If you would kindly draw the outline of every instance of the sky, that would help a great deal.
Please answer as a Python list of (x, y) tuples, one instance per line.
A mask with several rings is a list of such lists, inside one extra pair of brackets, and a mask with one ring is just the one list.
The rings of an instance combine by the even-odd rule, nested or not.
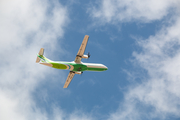
[[(180, 5), (180, 0), (109, 0), (92, 0), (88, 1), (80, 0), (19, 0), (1, 0), (0, 3), (0, 96), (0, 120), (83, 120), (180, 120), (180, 93), (179, 89), (180, 85)], [(78, 51), (85, 34), (90, 36), (85, 53), (91, 52), (91, 56), (89, 60), (84, 59), (81, 61), (89, 63), (101, 63), (107, 66), (109, 70), (102, 72), (85, 72), (81, 75), (75, 75), (75, 76), (67, 89), (62, 89), (69, 72), (68, 70), (60, 70), (34, 63), (40, 48), (44, 48), (46, 57), (55, 61), (73, 61)]]

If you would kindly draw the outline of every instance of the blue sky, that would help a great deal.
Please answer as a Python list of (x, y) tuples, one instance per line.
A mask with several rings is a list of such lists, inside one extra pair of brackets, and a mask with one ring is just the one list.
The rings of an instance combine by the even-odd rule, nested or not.
[[(78, 1), (69, 0), (65, 1), (61, 0), (46, 1), (38, 0), (26, 0), (6, 1), (4, 0), (0, 2), (0, 32), (0, 54), (1, 58), (0, 69), (0, 119), (3, 120), (33, 120), (98, 120), (142, 120), (146, 119), (155, 120), (176, 120), (180, 119), (180, 94), (179, 90), (180, 82), (180, 29), (180, 16), (179, 1), (159, 0), (143, 1), (145, 0), (104, 0), (90, 1), (76, 0)], [(36, 55), (41, 47), (45, 48), (45, 56), (52, 60), (73, 61), (78, 51), (85, 34), (90, 36), (85, 53), (90, 52), (91, 58), (82, 62), (102, 63), (107, 66), (109, 70), (102, 72), (85, 72), (81, 75), (75, 75), (68, 89), (62, 89), (69, 71), (59, 70), (44, 66), (35, 63)]]

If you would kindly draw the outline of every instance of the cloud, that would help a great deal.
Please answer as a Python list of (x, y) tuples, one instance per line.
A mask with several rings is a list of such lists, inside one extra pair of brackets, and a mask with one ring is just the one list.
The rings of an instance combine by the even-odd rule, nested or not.
[[(67, 8), (58, 3), (57, 1), (53, 2), (37, 0), (18, 0), (14, 1), (8, 0), (4, 1), (0, 0), (0, 34), (0, 54), (1, 58), (0, 69), (0, 119), (5, 120), (16, 119), (20, 120), (37, 119), (52, 119), (56, 120), (67, 119), (85, 119), (87, 120), (94, 119), (91, 114), (85, 113), (77, 110), (70, 114), (68, 114), (58, 107), (52, 106), (53, 112), (52, 114), (48, 113), (44, 108), (37, 106), (32, 94), (37, 86), (49, 75), (52, 74), (48, 67), (45, 67), (35, 64), (36, 54), (41, 47), (47, 48), (53, 51), (56, 50), (57, 44), (64, 33), (64, 28), (69, 21)], [(178, 113), (179, 109), (179, 103), (180, 93), (178, 89), (180, 85), (179, 78), (179, 62), (180, 56), (179, 52), (180, 36), (179, 37), (180, 18), (173, 16), (168, 26), (164, 26), (155, 36), (151, 36), (145, 40), (139, 40), (138, 43), (143, 51), (138, 53), (136, 52), (133, 53), (134, 59), (134, 63), (147, 71), (146, 79), (142, 79), (142, 84), (130, 86), (128, 92), (125, 93), (125, 100), (120, 105), (116, 112), (110, 114), (109, 119), (123, 119), (164, 118), (168, 115), (172, 115), (180, 117)], [(112, 2), (108, 1), (102, 1), (103, 5), (98, 8), (93, 8), (92, 17), (106, 23), (134, 21), (148, 22), (161, 19), (169, 14), (169, 10), (173, 8), (177, 10), (174, 14), (178, 14), (177, 9), (178, 1), (171, 2), (167, 1), (140, 1), (114, 1)], [(57, 47), (62, 51), (61, 47)]]
[(77, 110), (73, 112), (74, 113), (67, 115), (69, 114), (64, 113), (63, 111), (56, 107), (53, 107), (53, 117), (50, 119), (57, 120), (90, 120), (94, 119), (89, 113), (89, 116), (87, 112), (86, 115), (84, 112)]
[[(180, 55), (180, 37), (179, 33), (180, 33), (178, 30), (180, 26), (180, 21), (179, 23), (180, 18), (177, 18), (175, 23), (171, 26), (161, 30), (161, 31), (154, 36), (151, 37), (145, 41), (140, 41), (140, 45), (143, 49), (143, 52), (139, 53), (134, 53), (134, 55), (137, 61), (141, 66), (143, 68), (148, 71), (149, 78), (148, 82), (146, 84), (138, 86), (136, 93), (140, 90), (142, 91), (140, 95), (137, 95), (139, 100), (151, 105), (155, 107), (157, 111), (163, 112), (168, 114), (169, 113), (179, 116), (179, 112), (180, 108), (179, 105), (180, 93), (178, 90), (178, 86), (180, 86), (180, 82), (179, 78), (180, 76), (179, 69), (180, 63), (179, 65)], [(133, 92), (130, 94), (134, 94)]]
[[(179, 118), (180, 104), (179, 102), (180, 98), (180, 93), (179, 89), (180, 83), (180, 62), (179, 64), (180, 58), (180, 33), (179, 29), (180, 25), (180, 16), (174, 16), (169, 20), (167, 25), (162, 27), (160, 31), (159, 31), (153, 36), (149, 36), (149, 38), (144, 40), (137, 38), (137, 42), (143, 51), (139, 52), (133, 52), (133, 58), (134, 56), (133, 64), (137, 66), (137, 69), (142, 69), (146, 71), (146, 74), (141, 74), (142, 70), (132, 71), (130, 72), (134, 73), (129, 76), (137, 79), (141, 78), (142, 83), (138, 83), (134, 85), (129, 86), (128, 91), (124, 93), (125, 97), (124, 102), (122, 102), (116, 112), (112, 113), (109, 118), (109, 120), (114, 119), (112, 120), (126, 119), (124, 120), (141, 119), (167, 119), (171, 116), (172, 117)], [(140, 76), (139, 77), (135, 76), (134, 72)], [(179, 10), (177, 10), (176, 13), (179, 14)]]
[[(51, 117), (54, 119), (61, 119), (62, 117), (55, 118), (43, 108), (40, 108), (36, 103), (33, 98), (33, 93), (36, 87), (49, 75), (55, 72), (51, 69), (50, 71), (48, 67), (41, 66), (35, 63), (36, 58), (36, 54), (42, 46), (48, 49), (52, 52), (58, 48), (61, 52), (65, 51), (59, 46), (56, 44), (61, 41), (61, 37), (63, 36), (64, 32), (64, 27), (66, 27), (69, 21), (67, 8), (63, 6), (57, 1), (51, 2), (47, 0), (44, 1), (40, 0), (15, 0), (17, 1), (9, 0), (0, 0), (0, 27), (0, 54), (1, 58), (0, 67), (0, 117), (1, 120), (24, 120), (41, 119), (45, 120)], [(64, 74), (60, 72), (61, 76)], [(45, 54), (48, 52), (46, 50)]]
[(171, 1), (167, 0), (149, 0), (151, 1), (145, 0), (99, 0), (101, 1), (97, 3), (97, 6), (93, 5), (90, 7), (88, 11), (93, 19), (99, 23), (103, 24), (108, 23), (114, 24), (118, 22), (131, 22), (133, 21), (146, 23), (149, 22), (156, 20), (160, 20), (166, 16), (170, 13), (178, 8), (179, 2), (178, 0)]
[[(45, 107), (39, 105), (34, 97), (34, 93), (37, 87), (46, 81), (49, 75), (57, 75), (54, 69), (49, 68), (45, 66), (39, 65), (35, 63), (36, 55), (42, 46), (49, 51), (45, 51), (45, 55), (54, 53), (54, 50), (65, 54), (66, 51), (60, 46), (61, 39), (64, 34), (64, 29), (69, 23), (68, 11), (66, 7), (61, 5), (58, 1), (53, 1), (51, 2), (47, 0), (44, 1), (40, 0), (25, 0), (27, 1), (19, 0), (14, 1), (10, 0), (1, 0), (0, 3), (0, 34), (0, 54), (1, 58), (0, 67), (0, 117), (1, 120), (33, 120), (31, 119), (45, 120), (49, 119), (56, 120), (68, 119), (69, 120), (81, 120), (79, 119), (87, 120), (92, 119), (91, 115), (85, 114), (79, 114), (83, 112), (77, 110), (69, 114), (63, 111), (60, 106), (52, 105), (56, 103), (49, 104), (48, 108), (52, 109), (52, 112), (48, 112)], [(47, 93), (41, 91), (42, 97), (43, 95), (43, 100), (49, 99)], [(65, 79), (63, 72), (58, 71), (58, 75)], [(57, 82), (58, 81), (50, 80), (53, 82)], [(61, 83), (61, 79), (57, 80)]]
[[(117, 24), (121, 22), (134, 22), (147, 23), (152, 22), (156, 20), (160, 20), (164, 22), (164, 26), (153, 36), (149, 36), (148, 38), (144, 40), (136, 38), (138, 44), (142, 51), (138, 52), (134, 51), (133, 54), (134, 60), (133, 58), (132, 62), (136, 67), (136, 71), (127, 72), (129, 77), (133, 79), (133, 84), (135, 80), (139, 79), (142, 81), (135, 84), (129, 86), (128, 90), (124, 93), (125, 99), (120, 103), (119, 107), (116, 111), (111, 113), (108, 119), (111, 120), (117, 120), (121, 119), (125, 120), (144, 119), (160, 119), (179, 118), (180, 104), (179, 102), (180, 98), (179, 85), (180, 87), (180, 62), (180, 30), (179, 32), (180, 24), (180, 16), (179, 18), (180, 11), (179, 6), (180, 2), (177, 0), (174, 1), (162, 0), (157, 1), (153, 0), (149, 1), (139, 0), (112, 0), (114, 1), (106, 0), (101, 0), (97, 6), (91, 6), (92, 11), (88, 11), (93, 19), (103, 25), (107, 23), (110, 24)], [(164, 18), (168, 16), (165, 20)]]

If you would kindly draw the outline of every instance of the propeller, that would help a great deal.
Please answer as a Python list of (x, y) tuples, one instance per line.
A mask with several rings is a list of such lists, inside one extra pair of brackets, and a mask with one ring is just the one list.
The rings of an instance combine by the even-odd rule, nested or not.
[(88, 58), (90, 58), (91, 54), (90, 56), (90, 52), (88, 52), (87, 56), (88, 54)]
[(84, 72), (81, 72), (81, 77), (83, 73)]

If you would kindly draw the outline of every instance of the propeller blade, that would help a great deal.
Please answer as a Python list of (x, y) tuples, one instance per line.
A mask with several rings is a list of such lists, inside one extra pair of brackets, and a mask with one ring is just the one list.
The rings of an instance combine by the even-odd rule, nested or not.
[(90, 56), (90, 52), (88, 52), (87, 56), (88, 54), (88, 58), (90, 58), (91, 54)]
[(81, 72), (81, 77), (83, 73), (84, 72)]

